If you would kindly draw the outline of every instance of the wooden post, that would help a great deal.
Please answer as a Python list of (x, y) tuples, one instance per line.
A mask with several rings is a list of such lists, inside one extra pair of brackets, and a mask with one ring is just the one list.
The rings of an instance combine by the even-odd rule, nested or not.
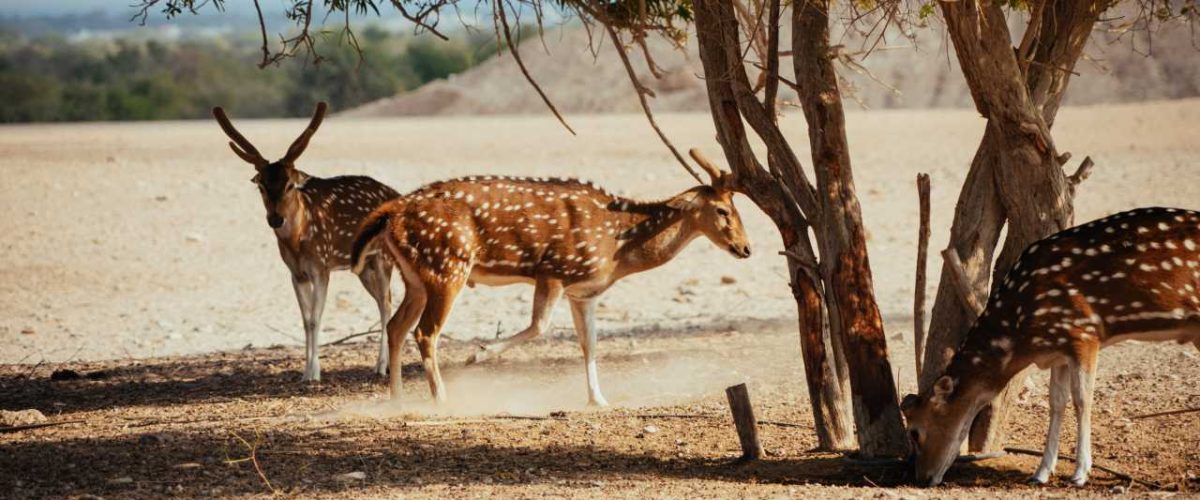
[(921, 376), (926, 334), (926, 324), (925, 311), (927, 272), (928, 246), (930, 235), (930, 178), (928, 174), (920, 173), (917, 177), (917, 183), (919, 203), (919, 220), (918, 251), (915, 284), (914, 303), (914, 334), (915, 370), (918, 381)]
[(743, 456), (739, 460), (739, 462), (758, 460), (765, 454), (757, 436), (757, 421), (755, 417), (746, 384), (743, 383), (726, 388), (726, 394), (743, 452)]

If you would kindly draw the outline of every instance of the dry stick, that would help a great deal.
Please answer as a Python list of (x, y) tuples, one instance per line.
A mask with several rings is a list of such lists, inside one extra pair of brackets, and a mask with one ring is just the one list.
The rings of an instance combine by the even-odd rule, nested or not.
[[(1156, 489), (1164, 489), (1165, 486), (1157, 482), (1136, 478), (1127, 473), (1105, 466), (1093, 463), (1093, 468), (1110, 474), (1122, 480), (1134, 482)], [(1044, 455), (1044, 451), (1011, 447), (1005, 447), (1004, 450), (1009, 453), (1029, 455), (1040, 457)], [(1063, 454), (1058, 454), (1059, 459), (1073, 462), (1077, 461), (1075, 457)]]
[(980, 302), (978, 297), (972, 289), (959, 256), (953, 248), (947, 248), (941, 252), (943, 258), (953, 277), (952, 282), (963, 304), (971, 314), (978, 316), (983, 313), (984, 307)]
[(565, 128), (573, 135), (577, 135), (573, 128), (568, 124), (537, 82), (528, 71), (511, 36), (511, 31), (507, 19), (504, 6), (501, 0), (496, 0), (494, 4), (496, 9), (497, 17), (500, 21), (506, 44), (510, 52), (526, 80), (530, 83), (549, 109)]
[(678, 162), (684, 167), (686, 171), (700, 183), (704, 184), (705, 182), (686, 160), (682, 156), (658, 125), (650, 108), (646, 96), (648, 94), (652, 95), (651, 91), (640, 82), (629, 60), (628, 55), (617, 33), (608, 22), (602, 22), (612, 41), (638, 97), (642, 109), (650, 125), (663, 143), (667, 147)]
[[(636, 416), (637, 418), (650, 419), (705, 419), (724, 418), (719, 415), (689, 414), (642, 414)], [(789, 428), (804, 428), (808, 429), (813, 426), (810, 425), (788, 422), (769, 420), (757, 420), (758, 425), (765, 425)]]
[(914, 331), (915, 363), (916, 378), (920, 378), (923, 367), (923, 356), (926, 334), (925, 313), (927, 274), (928, 247), (930, 236), (930, 178), (928, 174), (922, 173), (917, 175), (917, 188), (919, 200), (919, 221), (918, 250), (914, 299)]
[(241, 459), (227, 459), (225, 463), (232, 464), (248, 461), (251, 462), (255, 470), (266, 486), (273, 494), (279, 492), (271, 483), (263, 471), (257, 459), (257, 447), (262, 444), (261, 434), (256, 430), (254, 443), (252, 444), (235, 432), (230, 433), (248, 449), (249, 456)]
[(383, 333), (382, 329), (375, 329), (375, 325), (380, 324), (377, 322), (372, 325), (372, 327), (366, 331), (356, 333), (349, 335), (337, 340), (328, 342), (320, 345), (322, 347), (342, 344), (343, 343), (351, 339), (376, 333)]
[(757, 435), (757, 424), (749, 396), (747, 387), (744, 383), (726, 388), (726, 393), (743, 453), (739, 461), (751, 461), (760, 459), (765, 453)]
[(1133, 419), (1143, 419), (1182, 414), (1200, 412), (1200, 407), (1194, 407), (1190, 408), (1187, 408), (1147, 414), (1139, 415), (1131, 417)]
[(69, 421), (51, 422), (47, 422), (41, 423), (20, 425), (5, 427), (0, 427), (0, 434), (7, 433), (13, 433), (28, 430), (51, 427), (84, 422), (84, 420), (67, 420)]

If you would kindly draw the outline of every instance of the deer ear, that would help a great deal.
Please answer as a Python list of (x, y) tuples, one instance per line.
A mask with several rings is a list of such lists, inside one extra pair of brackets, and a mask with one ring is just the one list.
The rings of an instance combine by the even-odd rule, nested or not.
[(294, 189), (302, 189), (309, 180), (310, 176), (302, 171), (295, 170), (296, 175), (293, 181)]
[(954, 379), (948, 376), (941, 376), (935, 383), (933, 390), (934, 398), (943, 400), (954, 391), (956, 383)]
[(689, 191), (676, 196), (667, 201), (666, 205), (673, 209), (685, 211), (700, 207), (701, 199), (699, 192), (695, 191)]

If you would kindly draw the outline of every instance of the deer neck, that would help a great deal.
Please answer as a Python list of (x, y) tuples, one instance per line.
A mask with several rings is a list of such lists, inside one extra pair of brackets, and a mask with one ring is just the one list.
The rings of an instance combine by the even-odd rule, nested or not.
[(644, 203), (634, 212), (614, 212), (628, 239), (619, 248), (615, 257), (617, 264), (617, 278), (655, 268), (664, 264), (672, 259), (700, 234), (695, 228), (691, 218), (677, 210), (669, 207), (664, 203)]
[(310, 225), (312, 221), (309, 211), (312, 204), (307, 193), (297, 190), (285, 204), (286, 208), (280, 213), (285, 222), (279, 228), (273, 229), (280, 244), (297, 254), (301, 252), (301, 244), (311, 236)]
[(980, 319), (968, 332), (961, 347), (954, 355), (946, 369), (944, 374), (955, 379), (956, 385), (967, 397), (985, 399), (989, 401), (1005, 387), (1012, 378), (1033, 363), (1033, 359), (1019, 352), (1016, 337), (1017, 332), (1006, 329), (993, 328), (988, 317)]

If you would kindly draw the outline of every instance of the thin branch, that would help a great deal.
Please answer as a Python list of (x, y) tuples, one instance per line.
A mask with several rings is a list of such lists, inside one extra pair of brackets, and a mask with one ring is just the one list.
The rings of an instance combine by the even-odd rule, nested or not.
[(706, 184), (702, 178), (683, 157), (659, 126), (648, 103), (646, 96), (653, 93), (640, 82), (630, 62), (627, 52), (616, 31), (607, 20), (600, 20), (611, 39), (637, 95), (640, 105), (652, 128), (666, 147), (685, 170), (701, 184)]
[(977, 295), (972, 288), (958, 253), (952, 248), (947, 248), (941, 252), (945, 263), (952, 276), (952, 282), (967, 312), (977, 317), (981, 315), (984, 311), (984, 307)]
[(377, 321), (371, 328), (365, 331), (356, 333), (340, 338), (340, 339), (320, 344), (320, 347), (339, 345), (355, 338), (377, 333), (383, 333), (382, 329), (375, 329), (375, 326), (379, 324)]
[(431, 13), (443, 6), (445, 2), (440, 2), (436, 4), (432, 5), (415, 15), (410, 14), (405, 8), (402, 1), (398, 0), (393, 0), (391, 4), (400, 12), (401, 16), (413, 23), (419, 28), (423, 28), (435, 36), (445, 41), (449, 40), (447, 36), (438, 31), (435, 26), (425, 22), (425, 18)]
[(258, 66), (261, 70), (271, 63), (271, 54), (269, 48), (269, 42), (264, 17), (260, 5), (259, 0), (254, 0), (254, 5), (257, 15), (260, 28), (262, 43), (261, 49), (262, 53), (262, 59)]
[(506, 44), (509, 50), (522, 73), (526, 79), (533, 87), (550, 110), (562, 125), (573, 135), (577, 135), (573, 128), (568, 124), (555, 106), (529, 72), (520, 56), (519, 51), (515, 43), (513, 42), (510, 29), (502, 0), (495, 0), (494, 4), (496, 11), (495, 16), (499, 21)]
[[(1102, 465), (1093, 463), (1092, 467), (1097, 470), (1103, 471), (1123, 480), (1137, 483), (1155, 489), (1163, 489), (1164, 485), (1156, 482), (1137, 478), (1127, 473)], [(1011, 447), (1005, 447), (1004, 450), (1009, 453), (1037, 456), (1039, 457), (1044, 455), (1044, 451)], [(1058, 459), (1074, 462), (1078, 461), (1075, 457), (1063, 454), (1058, 454)]]
[(1138, 415), (1130, 418), (1136, 420), (1139, 419), (1144, 419), (1183, 414), (1200, 412), (1200, 407), (1194, 407), (1190, 408), (1181, 409)]
[(917, 175), (917, 187), (919, 202), (919, 224), (917, 261), (914, 296), (914, 342), (915, 368), (917, 379), (921, 377), (926, 334), (925, 316), (926, 312), (925, 304), (926, 298), (928, 248), (931, 233), (930, 226), (930, 178), (928, 174), (922, 173)]

